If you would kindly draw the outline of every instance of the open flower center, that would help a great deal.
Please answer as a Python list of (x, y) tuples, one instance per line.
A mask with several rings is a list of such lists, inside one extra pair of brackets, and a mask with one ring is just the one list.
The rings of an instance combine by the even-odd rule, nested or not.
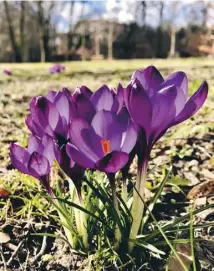
[(111, 150), (110, 145), (110, 141), (108, 140), (102, 139), (101, 141), (102, 149), (105, 155), (109, 153), (110, 153)]

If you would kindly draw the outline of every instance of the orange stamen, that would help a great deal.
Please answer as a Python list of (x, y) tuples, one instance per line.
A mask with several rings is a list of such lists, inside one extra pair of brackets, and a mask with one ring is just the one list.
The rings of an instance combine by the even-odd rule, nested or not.
[(110, 142), (111, 141), (107, 140), (102, 139), (101, 142), (102, 148), (105, 155), (109, 153), (110, 153), (111, 149), (110, 151)]

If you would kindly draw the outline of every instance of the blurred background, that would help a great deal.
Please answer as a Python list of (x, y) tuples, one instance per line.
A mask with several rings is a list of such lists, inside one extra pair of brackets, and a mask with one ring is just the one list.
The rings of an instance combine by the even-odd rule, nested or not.
[(149, 58), (188, 57), (214, 56), (214, 1), (165, 1), (107, 0), (104, 1), (0, 1), (0, 62), (34, 62), (80, 60), (87, 60)]

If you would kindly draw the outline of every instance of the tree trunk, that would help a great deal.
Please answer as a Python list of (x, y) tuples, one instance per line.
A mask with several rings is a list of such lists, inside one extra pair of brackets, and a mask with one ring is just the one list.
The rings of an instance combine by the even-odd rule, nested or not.
[(67, 52), (65, 58), (67, 60), (69, 59), (69, 55), (71, 52), (72, 40), (73, 36), (72, 25), (72, 19), (73, 15), (74, 7), (75, 2), (72, 0), (70, 3), (70, 7), (69, 22), (69, 29), (67, 35)]
[(3, 1), (5, 9), (5, 12), (7, 20), (8, 28), (9, 32), (10, 40), (14, 55), (14, 61), (17, 62), (21, 62), (21, 56), (19, 50), (19, 48), (16, 42), (14, 29), (12, 23), (12, 21), (10, 15), (8, 3), (7, 1)]
[(46, 20), (44, 16), (44, 12), (42, 4), (42, 1), (38, 1), (37, 3), (38, 7), (38, 22), (40, 37), (40, 61), (43, 62), (48, 61), (49, 59), (49, 30), (48, 32), (49, 24), (49, 20)]
[(160, 2), (159, 17), (159, 26), (157, 30), (157, 42), (156, 53), (156, 57), (158, 58), (162, 57), (162, 38), (163, 36), (162, 32), (163, 16), (164, 2), (162, 1)]
[(142, 21), (144, 27), (146, 23), (147, 8), (147, 4), (146, 1), (143, 1), (141, 2), (142, 6)]
[(27, 53), (26, 48), (27, 50), (25, 39), (25, 1), (21, 1), (20, 5), (21, 5), (20, 23), (20, 48), (22, 59), (22, 61), (26, 62), (27, 60)]
[(176, 49), (176, 28), (172, 26), (171, 31), (171, 35), (170, 50), (169, 57), (171, 57), (171, 58), (175, 57)]
[(111, 60), (113, 59), (113, 37), (114, 27), (113, 23), (109, 22), (108, 25), (108, 59)]
[(99, 21), (98, 21), (96, 26), (95, 39), (95, 55), (98, 56), (100, 55), (100, 28)]

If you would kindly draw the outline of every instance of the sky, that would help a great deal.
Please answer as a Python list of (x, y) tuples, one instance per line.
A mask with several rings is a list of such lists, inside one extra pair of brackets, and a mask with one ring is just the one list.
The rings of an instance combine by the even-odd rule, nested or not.
[[(142, 12), (139, 7), (140, 7), (141, 1), (131, 0), (104, 0), (100, 1), (90, 0), (83, 1), (75, 1), (73, 14), (72, 19), (72, 24), (76, 23), (81, 19), (94, 19), (103, 18), (109, 20), (116, 20), (121, 23), (126, 23), (128, 24), (135, 21), (140, 25), (142, 24)], [(165, 0), (164, 17), (165, 20), (173, 20), (174, 25), (180, 26), (184, 25), (192, 20), (200, 20), (200, 15), (197, 11), (197, 16), (192, 15), (192, 17), (187, 14), (188, 10), (188, 5), (192, 7), (193, 2), (196, 11), (200, 4), (201, 6), (200, 1), (188, 0), (180, 0), (181, 4), (176, 13), (176, 15), (173, 15), (172, 8), (172, 0)], [(67, 2), (59, 13), (59, 18), (58, 22), (57, 27), (58, 32), (67, 32), (69, 28), (70, 18), (70, 4), (71, 3)], [(158, 24), (158, 10), (156, 5), (148, 9), (149, 14), (146, 19), (146, 23), (156, 28)], [(183, 8), (184, 4), (186, 8)]]

